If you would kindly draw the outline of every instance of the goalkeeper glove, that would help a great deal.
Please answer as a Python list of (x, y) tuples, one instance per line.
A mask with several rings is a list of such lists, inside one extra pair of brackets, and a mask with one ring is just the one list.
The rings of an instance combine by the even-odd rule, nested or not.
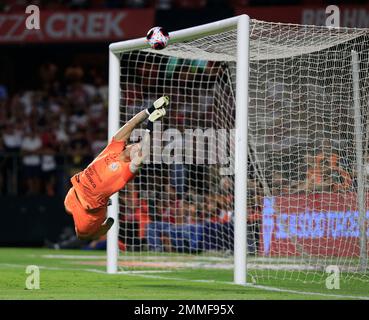
[(150, 115), (157, 110), (163, 108), (167, 107), (169, 104), (169, 97), (167, 96), (163, 96), (159, 98), (150, 106), (150, 107), (146, 109), (146, 113), (149, 115)]
[(156, 109), (155, 111), (151, 113), (148, 119), (147, 126), (146, 130), (150, 132), (153, 130), (153, 125), (154, 121), (158, 120), (163, 117), (166, 113), (166, 112), (165, 108), (159, 108), (161, 109)]

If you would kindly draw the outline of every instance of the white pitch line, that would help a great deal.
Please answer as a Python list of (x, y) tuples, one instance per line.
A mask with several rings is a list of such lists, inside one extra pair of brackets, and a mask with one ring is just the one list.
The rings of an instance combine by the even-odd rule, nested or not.
[(298, 290), (283, 289), (272, 287), (271, 287), (260, 285), (249, 284), (245, 286), (258, 288), (263, 290), (281, 292), (289, 293), (293, 293), (307, 295), (314, 295), (327, 297), (331, 297), (340, 298), (365, 300), (369, 300), (369, 296), (352, 296), (348, 295), (328, 294), (315, 292), (297, 291)]
[[(65, 271), (71, 270), (72, 271), (84, 271), (102, 274), (107, 274), (106, 271), (98, 269), (88, 268), (69, 268), (53, 267), (49, 267), (37, 265), (40, 269), (48, 270)], [(132, 271), (134, 270), (130, 271), (118, 271), (117, 274), (128, 275), (140, 274), (145, 273), (145, 274), (154, 273), (170, 273), (174, 271), (168, 270), (138, 270)], [(0, 267), (8, 267), (21, 268), (25, 268), (28, 266), (18, 264), (14, 264), (0, 263)]]
[[(47, 270), (64, 271), (69, 271), (67, 270), (74, 271), (85, 271), (103, 274), (106, 274), (106, 272), (102, 270), (97, 269), (93, 269), (87, 268), (88, 269), (78, 268), (69, 268), (53, 267), (49, 267), (37, 265), (35, 265), (41, 269)], [(22, 268), (26, 268), (27, 266), (28, 265), (10, 264), (4, 263), (0, 263), (0, 267), (9, 267)]]
[[(348, 295), (330, 294), (314, 292), (302, 291), (286, 289), (271, 287), (262, 285), (250, 284), (242, 285), (236, 284), (232, 282), (212, 280), (190, 279), (175, 277), (168, 277), (149, 275), (149, 274), (126, 272), (123, 271), (116, 274), (140, 277), (147, 278), (167, 280), (180, 281), (185, 281), (199, 283), (216, 283), (237, 286), (247, 287), (252, 288), (256, 288), (261, 290), (279, 292), (290, 293), (295, 294), (317, 296), (337, 298), (344, 299), (350, 299), (369, 300), (369, 296), (354, 296)], [(111, 275), (113, 274), (108, 274), (104, 271), (97, 269), (89, 269), (67, 268), (39, 266), (37, 266), (41, 269), (50, 270), (69, 271), (67, 270), (76, 271), (83, 271), (96, 273), (103, 274)], [(13, 264), (0, 263), (0, 267), (12, 267), (25, 268), (25, 265)], [(153, 273), (153, 270), (150, 272)]]
[[(182, 278), (172, 277), (154, 276), (142, 274), (137, 274), (137, 276), (148, 278), (161, 279), (166, 280), (187, 281), (192, 282), (215, 283), (225, 284), (230, 285), (234, 285), (246, 287), (255, 288), (268, 291), (282, 292), (289, 293), (307, 295), (312, 295), (328, 297), (341, 298), (352, 299), (369, 300), (369, 296), (353, 296), (347, 295), (329, 294), (314, 292), (301, 291), (271, 287), (262, 285), (251, 284), (241, 285), (231, 282), (212, 280), (198, 279), (198, 280)], [(131, 273), (126, 275), (132, 275)]]
[[(328, 297), (341, 298), (352, 299), (369, 300), (369, 296), (354, 296), (348, 295), (328, 294), (315, 292), (301, 291), (271, 287), (262, 285), (251, 284), (241, 285), (231, 282), (212, 280), (203, 280), (199, 279), (197, 280), (184, 278), (172, 277), (155, 276), (142, 274), (137, 274), (137, 276), (141, 277), (159, 279), (168, 280), (185, 281), (194, 282), (213, 283), (217, 283), (231, 285), (235, 285), (245, 287), (255, 288), (268, 291), (282, 292), (289, 293), (307, 295), (314, 295)], [(129, 275), (134, 275), (132, 274), (126, 274)]]
[(131, 270), (129, 271), (118, 271), (117, 274), (123, 274), (121, 275), (128, 274), (142, 274), (159, 273), (170, 273), (174, 271), (170, 270)]
[(46, 254), (48, 255), (44, 255), (40, 256), (43, 258), (54, 259), (67, 259), (74, 260), (78, 259), (83, 260), (92, 260), (101, 259), (105, 260), (106, 259), (106, 255), (65, 255), (59, 254), (61, 255), (54, 254), (56, 255), (50, 254)]

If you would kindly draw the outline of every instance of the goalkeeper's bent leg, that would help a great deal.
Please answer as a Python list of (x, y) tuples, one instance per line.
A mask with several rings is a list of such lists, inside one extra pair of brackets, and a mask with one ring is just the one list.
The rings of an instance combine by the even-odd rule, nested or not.
[(76, 229), (77, 237), (81, 240), (96, 240), (107, 233), (114, 223), (114, 219), (110, 217), (108, 217), (95, 233), (88, 235), (80, 234)]

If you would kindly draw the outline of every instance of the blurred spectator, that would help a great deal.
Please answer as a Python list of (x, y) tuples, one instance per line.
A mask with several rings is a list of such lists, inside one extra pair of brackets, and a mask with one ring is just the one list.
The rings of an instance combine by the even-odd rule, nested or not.
[(54, 196), (56, 191), (55, 187), (56, 181), (56, 171), (57, 167), (55, 155), (57, 150), (57, 144), (54, 132), (52, 130), (52, 126), (50, 125), (45, 127), (45, 129), (41, 136), (42, 141), (41, 162), (41, 177), (44, 184), (44, 191), (46, 195), (50, 196)]
[(320, 150), (316, 155), (315, 158), (315, 162), (317, 166), (318, 167), (327, 166), (333, 169), (337, 169), (339, 165), (339, 156), (337, 150), (332, 145), (329, 139), (323, 139), (322, 144)]
[(276, 196), (288, 193), (289, 191), (290, 193), (290, 187), (289, 182), (288, 180), (284, 178), (282, 173), (277, 171), (274, 171), (273, 173), (271, 187), (271, 191), (273, 196)]
[(333, 170), (331, 173), (332, 184), (332, 188), (331, 192), (346, 192), (352, 190), (353, 185), (353, 181), (349, 173), (344, 170), (340, 168), (336, 169), (338, 170)]
[(262, 223), (262, 198), (260, 195), (256, 194), (251, 189), (249, 191), (247, 202), (247, 229), (248, 227), (247, 236), (248, 250), (248, 254), (255, 255), (259, 252), (260, 236), (261, 227)]
[(93, 157), (95, 157), (106, 147), (107, 143), (107, 135), (105, 131), (100, 131), (102, 130), (95, 132), (92, 133), (91, 149), (93, 154)]
[(206, 198), (206, 200), (203, 213), (203, 220), (208, 222), (215, 223), (221, 222), (219, 216), (219, 212), (216, 199), (216, 196), (212, 195), (208, 195)]
[(72, 106), (76, 106), (79, 108), (88, 105), (90, 99), (88, 87), (81, 82), (84, 76), (84, 70), (79, 66), (75, 67), (68, 67), (65, 72), (65, 79), (67, 83), (67, 87), (66, 94), (68, 99)]
[(14, 122), (10, 121), (6, 123), (5, 122), (5, 126), (2, 137), (3, 137), (4, 149), (5, 151), (15, 153), (19, 153), (22, 142), (22, 137), (23, 133), (19, 130), (18, 131), (16, 125)]
[(39, 72), (41, 80), (42, 85), (42, 89), (46, 91), (51, 93), (52, 92), (54, 88), (53, 84), (57, 81), (56, 77), (57, 77), (58, 68), (55, 64), (51, 63), (46, 63), (42, 65), (41, 66)]
[(106, 82), (104, 79), (100, 74), (96, 73), (95, 73), (93, 81), (93, 85), (95, 88), (95, 93), (94, 91), (95, 96), (99, 96), (102, 100), (102, 102), (107, 101), (108, 101), (108, 86)]
[(23, 155), (22, 159), (23, 169), (23, 174), (25, 181), (27, 194), (36, 194), (40, 192), (40, 169), (41, 163), (40, 154), (42, 147), (42, 141), (37, 129), (31, 127), (28, 133), (26, 133), (22, 141), (21, 147), (21, 151)]
[(16, 125), (15, 123), (11, 121), (4, 117), (4, 128), (2, 134), (2, 148), (5, 153), (3, 157), (4, 161), (5, 161), (4, 166), (7, 169), (4, 173), (3, 178), (6, 182), (7, 193), (16, 193), (16, 187), (18, 184), (18, 172), (19, 174), (18, 165), (18, 158), (22, 141), (23, 133), (20, 129), (20, 125)]
[(185, 210), (183, 210), (183, 214), (185, 215), (184, 221), (185, 221), (189, 224), (196, 224), (201, 222), (202, 220), (202, 215), (199, 215), (198, 211), (197, 204), (193, 202), (188, 202), (190, 203), (185, 203), (183, 206)]
[(202, 248), (202, 241), (203, 227), (199, 218), (196, 203), (188, 203), (184, 201), (181, 201), (181, 204), (177, 211), (176, 219), (174, 223), (170, 225), (168, 237), (170, 246), (166, 251), (175, 252), (192, 252), (192, 253), (200, 251)]
[(58, 146), (58, 150), (62, 152), (63, 151), (65, 150), (70, 138), (66, 131), (64, 126), (63, 125), (58, 123), (54, 123), (53, 128), (54, 126), (53, 133), (54, 131), (55, 141)]
[(158, 87), (158, 80), (159, 66), (156, 62), (155, 64), (152, 56), (148, 56), (145, 61), (142, 62), (138, 62), (136, 71), (138, 76), (141, 80), (141, 85), (148, 89), (143, 91), (145, 92), (153, 92), (157, 91)]
[[(170, 182), (172, 186), (173, 186), (175, 190), (177, 195), (183, 195), (186, 185), (186, 168), (184, 164), (180, 163), (172, 163), (169, 170), (170, 174)], [(180, 152), (182, 152), (182, 142), (179, 143), (179, 144), (175, 141), (173, 141), (173, 145), (176, 144), (175, 148), (180, 148)]]
[(182, 202), (179, 198), (175, 188), (170, 184), (166, 184), (164, 188), (164, 191), (161, 196), (160, 207), (161, 213), (160, 211), (161, 220), (165, 222), (169, 222), (174, 223), (177, 212), (178, 209), (182, 206)]
[(70, 174), (72, 175), (87, 166), (92, 158), (90, 152), (90, 146), (88, 140), (86, 136), (86, 129), (78, 129), (76, 133), (72, 137), (70, 143), (69, 154), (71, 161), (72, 168)]
[(178, 218), (183, 216), (181, 214), (177, 218), (177, 213), (183, 213), (183, 204), (181, 200), (177, 196), (175, 188), (169, 184), (166, 184), (162, 193), (160, 197), (157, 202), (157, 206), (156, 210), (157, 214), (155, 221), (150, 221), (148, 225), (147, 224), (146, 235), (149, 249), (155, 251), (164, 251), (164, 246), (167, 251), (171, 249), (169, 232), (170, 234), (170, 225), (175, 223)]
[(306, 168), (306, 179), (302, 182), (296, 187), (297, 191), (316, 192), (329, 191), (331, 187), (331, 181), (328, 179), (329, 175), (328, 173), (329, 167), (323, 162), (316, 163), (314, 156), (308, 154), (305, 156)]
[(222, 223), (226, 223), (230, 222), (233, 218), (234, 211), (233, 206), (233, 202), (234, 197), (233, 192), (233, 183), (231, 179), (227, 176), (226, 176), (222, 178), (221, 179), (219, 185), (219, 190), (217, 200), (219, 208), (219, 219)]
[(167, 10), (171, 9), (173, 0), (157, 0), (156, 3), (156, 8), (160, 10)]
[(71, 133), (75, 132), (80, 129), (82, 129), (81, 130), (86, 128), (88, 123), (87, 108), (83, 105), (76, 105), (74, 110), (72, 114), (69, 119), (69, 129)]
[(2, 85), (0, 85), (0, 100), (6, 100), (8, 98), (8, 94), (6, 86)]
[(127, 250), (131, 250), (140, 249), (143, 243), (144, 243), (146, 226), (149, 222), (148, 208), (147, 201), (141, 198), (139, 194), (135, 189), (135, 186), (132, 182), (127, 184), (124, 190), (123, 203), (121, 203), (122, 209), (122, 213), (120, 217), (120, 238), (124, 244)]
[(219, 196), (215, 194), (209, 194), (205, 197), (202, 215), (202, 217), (198, 223), (203, 226), (203, 230), (197, 230), (198, 234), (197, 237), (201, 239), (202, 243), (201, 250), (232, 250), (233, 246), (233, 210), (228, 210), (229, 214), (225, 220), (224, 212), (228, 212), (222, 209), (222, 204), (219, 200)]
[(97, 129), (100, 125), (103, 114), (106, 110), (105, 111), (103, 100), (100, 94), (96, 94), (92, 99), (88, 114), (89, 118), (89, 124)]
[(344, 192), (348, 190), (352, 187), (352, 179), (347, 171), (343, 169), (340, 163), (340, 157), (336, 149), (333, 147), (328, 139), (323, 139), (321, 149), (316, 156), (306, 155), (307, 167), (307, 172), (305, 189), (309, 192)]
[[(3, 140), (0, 139), (0, 195), (6, 194), (5, 193), (5, 186), (4, 186), (6, 178), (6, 166), (7, 160), (4, 151), (4, 145)], [(0, 134), (2, 134), (1, 130), (0, 129)]]

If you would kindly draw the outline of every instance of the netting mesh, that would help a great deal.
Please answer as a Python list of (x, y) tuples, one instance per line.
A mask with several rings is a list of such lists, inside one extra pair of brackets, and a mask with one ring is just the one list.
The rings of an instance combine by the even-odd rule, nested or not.
[[(328, 265), (336, 265), (349, 277), (355, 276), (366, 280), (365, 261), (360, 255), (360, 215), (358, 202), (357, 165), (357, 150), (355, 140), (354, 103), (353, 92), (352, 50), (358, 52), (361, 124), (364, 164), (368, 159), (367, 107), (368, 103), (368, 31), (268, 23), (252, 20), (250, 28), (250, 47), (249, 118), (248, 129), (248, 206), (247, 241), (249, 274), (259, 280), (273, 278), (295, 278), (307, 281), (317, 281)], [(120, 235), (121, 249), (127, 253), (122, 266), (154, 267), (183, 266), (192, 263), (194, 267), (231, 265), (233, 248), (234, 184), (233, 159), (234, 151), (235, 103), (237, 31), (233, 30), (173, 44), (161, 51), (145, 50), (122, 53), (121, 60), (121, 125), (164, 93), (170, 97), (171, 103), (167, 115), (162, 123), (156, 125), (151, 144), (151, 158), (134, 181), (120, 193)], [(366, 165), (359, 169), (366, 175)], [(365, 211), (367, 194), (365, 189)], [(139, 132), (131, 138), (138, 138)]]

